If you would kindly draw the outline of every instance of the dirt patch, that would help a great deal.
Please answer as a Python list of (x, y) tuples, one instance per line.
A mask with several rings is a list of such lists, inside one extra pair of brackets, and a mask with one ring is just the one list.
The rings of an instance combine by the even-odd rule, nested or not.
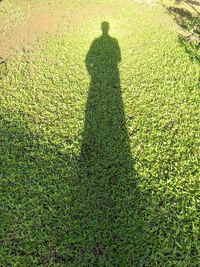
[(21, 49), (28, 44), (34, 42), (43, 35), (49, 33), (56, 33), (61, 25), (63, 25), (69, 21), (70, 16), (69, 12), (65, 11), (61, 11), (59, 7), (55, 8), (53, 12), (48, 12), (46, 9), (45, 11), (43, 6), (36, 5), (30, 13), (25, 21), (17, 25), (14, 25), (7, 30), (4, 30), (4, 35), (0, 42), (0, 55), (3, 59), (9, 55), (11, 50)]

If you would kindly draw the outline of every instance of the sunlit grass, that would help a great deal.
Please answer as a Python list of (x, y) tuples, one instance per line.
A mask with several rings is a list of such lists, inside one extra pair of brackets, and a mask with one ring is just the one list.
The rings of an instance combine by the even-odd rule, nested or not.
[[(1, 122), (0, 126), (1, 196), (1, 204), (3, 208), (1, 230), (1, 266), (181, 266), (198, 266), (200, 257), (199, 230), (199, 207), (200, 203), (199, 176), (199, 117), (199, 79), (200, 69), (197, 61), (191, 61), (184, 48), (179, 45), (174, 23), (160, 6), (154, 8), (131, 1), (122, 1), (104, 1), (104, 13), (89, 14), (81, 24), (69, 26), (66, 31), (56, 37), (48, 36), (40, 42), (16, 54), (5, 64), (0, 65), (1, 90), (0, 101)], [(119, 64), (120, 94), (117, 98), (110, 91), (105, 99), (106, 92), (91, 95), (90, 78), (85, 65), (85, 59), (93, 40), (101, 35), (100, 22), (107, 20), (110, 24), (110, 35), (118, 40), (121, 51), (122, 60)], [(88, 160), (82, 150), (87, 140), (93, 140), (89, 148), (94, 157)], [(91, 114), (95, 109), (95, 99), (99, 101), (102, 112)], [(114, 146), (107, 146), (105, 142), (111, 142), (118, 136)], [(109, 166), (104, 170), (107, 162), (119, 163), (114, 166)], [(106, 126), (102, 126), (104, 115), (110, 114), (110, 118), (105, 118)], [(90, 123), (87, 133), (85, 138), (85, 126)], [(94, 132), (99, 139), (95, 142), (93, 138)], [(99, 82), (99, 90), (106, 90)], [(111, 72), (104, 79), (110, 79)], [(116, 100), (121, 103), (117, 108)], [(101, 148), (95, 145), (101, 143)], [(113, 129), (117, 129), (116, 136)]]

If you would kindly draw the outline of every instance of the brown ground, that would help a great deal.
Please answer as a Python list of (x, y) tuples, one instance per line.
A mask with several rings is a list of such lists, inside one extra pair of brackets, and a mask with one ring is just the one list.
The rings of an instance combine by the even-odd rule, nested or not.
[(43, 36), (48, 33), (56, 33), (60, 30), (62, 26), (69, 24), (73, 19), (75, 23), (78, 18), (74, 18), (72, 14), (67, 10), (62, 8), (58, 5), (53, 5), (51, 9), (46, 9), (44, 5), (40, 4), (35, 4), (29, 11), (24, 20), (15, 23), (11, 22), (8, 26), (3, 28), (3, 30), (1, 26), (0, 34), (4, 33), (0, 40), (0, 56), (3, 58), (10, 56), (11, 50), (16, 50), (21, 49), (26, 46), (26, 45), (36, 41)]

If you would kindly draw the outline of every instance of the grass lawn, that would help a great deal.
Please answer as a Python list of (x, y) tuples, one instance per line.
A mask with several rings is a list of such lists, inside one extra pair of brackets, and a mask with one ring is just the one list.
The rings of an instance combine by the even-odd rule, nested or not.
[(192, 57), (178, 40), (178, 26), (159, 1), (109, 0), (54, 0), (38, 1), (5, 0), (0, 2), (1, 39), (0, 90), (0, 188), (1, 217), (0, 238), (0, 266), (115, 266), (119, 267), (134, 266), (198, 267), (200, 260), (200, 87), (200, 66), (197, 56)]

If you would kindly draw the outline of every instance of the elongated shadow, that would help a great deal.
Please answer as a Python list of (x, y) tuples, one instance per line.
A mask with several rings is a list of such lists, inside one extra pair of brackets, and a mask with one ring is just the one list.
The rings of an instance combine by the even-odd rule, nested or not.
[(132, 178), (134, 172), (129, 143), (129, 139), (125, 119), (124, 108), (120, 83), (120, 77), (118, 65), (121, 60), (120, 48), (117, 40), (109, 35), (109, 26), (108, 22), (101, 23), (102, 35), (93, 41), (85, 59), (86, 66), (91, 78), (85, 113), (85, 120), (83, 137), (80, 160), (80, 192), (77, 194), (83, 198), (78, 201), (82, 204), (83, 211), (82, 212), (83, 219), (85, 240), (87, 244), (85, 249), (91, 250), (98, 266), (98, 258), (102, 256), (105, 260), (111, 262), (112, 258), (117, 257), (118, 246), (120, 246), (119, 225), (121, 209), (120, 205), (123, 202), (124, 192), (122, 187)]

